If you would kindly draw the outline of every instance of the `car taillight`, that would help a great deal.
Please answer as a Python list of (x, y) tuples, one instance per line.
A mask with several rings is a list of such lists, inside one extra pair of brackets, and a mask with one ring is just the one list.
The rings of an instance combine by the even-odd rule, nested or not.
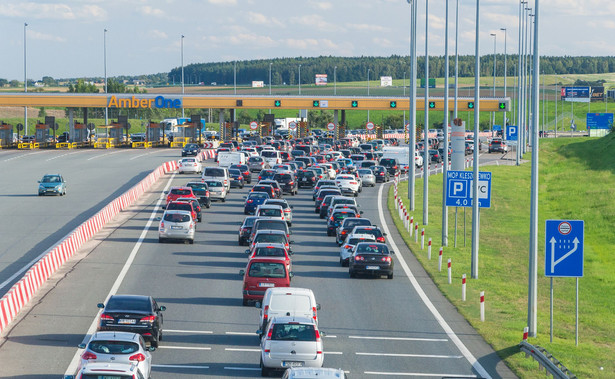
[(384, 237), (382, 235), (381, 237), (377, 237), (376, 240), (376, 241), (380, 243), (384, 243), (385, 241)]
[(391, 261), (391, 257), (387, 256), (386, 257), (382, 257), (382, 261), (385, 262), (390, 263)]
[(146, 359), (145, 358), (144, 354), (140, 353), (133, 355), (129, 357), (130, 362), (131, 361), (135, 361), (142, 362)]
[(384, 176), (385, 175), (384, 172), (380, 172), (379, 175)]
[(350, 249), (354, 246), (350, 245), (345, 245), (344, 248), (346, 249)]
[(145, 322), (152, 323), (156, 320), (156, 316), (154, 315), (150, 315), (152, 316), (147, 316), (140, 319), (140, 322)]
[(100, 319), (106, 321), (113, 321), (114, 319), (113, 317), (103, 313), (102, 315), (101, 313)]
[(82, 354), (81, 358), (85, 360), (92, 360), (97, 359), (97, 356), (94, 354), (90, 352), (87, 351)]
[(165, 227), (164, 222), (163, 220), (160, 224), (160, 229), (164, 229)]
[(294, 185), (294, 181), (292, 181), (287, 184), (291, 185)]
[(263, 319), (265, 325), (268, 318), (268, 311), (269, 307), (267, 304), (264, 308), (263, 313)]
[(194, 228), (193, 227), (193, 223), (190, 223), (189, 228), (190, 229)]
[(272, 335), (273, 327), (271, 327), (268, 332), (267, 336), (267, 340), (271, 340)]
[(253, 201), (253, 199), (249, 199), (248, 198), (247, 203), (252, 203)]
[(334, 220), (333, 217), (330, 217), (329, 220), (331, 222), (335, 221)]
[(259, 174), (258, 180), (260, 181), (262, 178)]
[[(317, 341), (321, 339), (321, 337), (319, 332), (316, 328), (315, 333)], [(322, 351), (317, 352), (320, 353), (322, 353)], [(314, 307), (313, 309), (315, 309)]]
[(359, 183), (355, 181), (351, 181), (353, 182), (350, 182), (350, 184), (355, 185)]
[(206, 196), (209, 197), (210, 195), (210, 193), (207, 189), (206, 194)]
[(366, 259), (362, 256), (358, 255), (359, 256), (355, 256), (355, 261), (363, 261)]
[(313, 317), (312, 316), (313, 320), (315, 320), (316, 322), (317, 318), (317, 309), (316, 307), (312, 307)]

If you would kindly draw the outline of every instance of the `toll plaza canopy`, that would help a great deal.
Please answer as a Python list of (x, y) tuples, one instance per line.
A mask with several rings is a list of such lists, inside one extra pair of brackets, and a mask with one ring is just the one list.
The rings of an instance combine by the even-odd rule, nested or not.
[[(331, 96), (307, 95), (301, 96), (287, 95), (283, 96), (235, 95), (183, 95), (131, 94), (83, 94), (67, 93), (63, 94), (53, 93), (1, 93), (0, 98), (0, 107), (9, 106), (78, 107), (136, 109), (156, 108), (195, 109), (211, 108), (228, 109), (309, 109), (354, 110), (408, 110), (410, 101), (408, 97), (381, 97)], [(488, 98), (484, 97), (479, 100), (479, 112), (504, 112), (511, 111), (511, 101), (509, 97), (503, 98)], [(473, 97), (458, 98), (458, 111), (470, 111), (475, 109), (475, 102)], [(430, 97), (428, 101), (429, 110), (438, 111), (444, 111), (444, 98)], [(425, 106), (425, 98), (417, 98), (416, 103), (417, 110), (423, 110)], [(449, 98), (449, 110), (454, 109), (454, 98)]]

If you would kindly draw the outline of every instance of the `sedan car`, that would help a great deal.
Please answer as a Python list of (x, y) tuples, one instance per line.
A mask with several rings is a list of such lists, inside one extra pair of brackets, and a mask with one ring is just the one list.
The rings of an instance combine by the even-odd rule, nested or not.
[(392, 252), (390, 252), (386, 244), (382, 243), (366, 242), (360, 242), (354, 247), (352, 255), (349, 259), (349, 275), (352, 279), (358, 275), (356, 274), (365, 274), (377, 276), (387, 275), (388, 279), (393, 279), (393, 274), (394, 262), (392, 258)]
[(190, 212), (181, 210), (167, 210), (160, 220), (158, 231), (159, 229), (159, 243), (163, 243), (169, 239), (174, 239), (183, 240), (191, 244), (194, 242), (195, 228), (195, 223)]
[(49, 194), (56, 194), (62, 196), (66, 194), (66, 188), (67, 190), (66, 182), (63, 177), (59, 174), (46, 174), (39, 182), (38, 180), (39, 185), (38, 190), (38, 195), (41, 196)]
[(376, 180), (376, 182), (384, 182), (382, 183), (389, 181), (390, 177), (389, 173), (385, 167), (383, 166), (372, 166), (371, 168), (374, 173)]
[(151, 370), (152, 358), (150, 352), (155, 350), (154, 346), (146, 347), (144, 339), (140, 334), (123, 332), (96, 332), (91, 337), (88, 343), (79, 345), (79, 348), (86, 349), (81, 356), (78, 371), (90, 362), (115, 362), (129, 364), (135, 364), (141, 372), (145, 378), (149, 378), (151, 374)]
[[(178, 198), (176, 202), (188, 202), (192, 204), (193, 209), (196, 213), (196, 220), (199, 222), (203, 221), (202, 220), (202, 211), (200, 203), (197, 199), (193, 198), (185, 198), (181, 197), (183, 198)], [(167, 207), (168, 211), (174, 208)], [(172, 203), (168, 204), (171, 205)]]
[[(135, 363), (105, 362), (87, 362), (77, 373), (74, 379), (147, 379)], [(72, 376), (66, 376), (66, 378), (72, 379)]]
[(229, 169), (238, 169), (242, 173), (244, 180), (245, 184), (251, 184), (252, 181), (251, 176), (251, 172), (248, 165), (242, 164), (234, 164), (229, 167)]
[(238, 245), (240, 246), (244, 245), (248, 245), (248, 239), (250, 235), (255, 221), (259, 217), (253, 216), (247, 216), (241, 224), (238, 233)]
[[(266, 200), (272, 197), (266, 192), (256, 191), (248, 194), (248, 195), (244, 204), (244, 215), (250, 215), (255, 213), (257, 207), (265, 202)], [(270, 190), (273, 192), (273, 189)]]
[(351, 194), (356, 197), (361, 192), (361, 188), (356, 178), (351, 175), (344, 174), (338, 175), (335, 179), (336, 185), (340, 188), (342, 193), (347, 193)]
[(200, 162), (195, 158), (182, 158), (178, 163), (178, 173), (180, 174), (191, 173), (195, 173), (197, 174), (202, 172), (202, 166)]
[(287, 201), (284, 199), (268, 199), (263, 203), (266, 205), (277, 205), (281, 206), (284, 212), (285, 218), (289, 226), (293, 225), (292, 224), (293, 212), (292, 213), (293, 206), (289, 205)]
[(357, 171), (362, 181), (363, 186), (369, 186), (374, 187), (376, 184), (376, 178), (372, 170), (370, 169), (358, 169)]
[(196, 182), (190, 182), (185, 185), (191, 188), (193, 193), (199, 201), (200, 205), (210, 209), (211, 203), (209, 189), (206, 183)]
[(99, 308), (104, 310), (101, 314), (98, 329), (100, 331), (117, 331), (135, 333), (139, 334), (154, 347), (158, 347), (159, 342), (162, 338), (163, 332), (163, 316), (162, 312), (166, 310), (166, 306), (159, 306), (155, 300), (151, 296), (129, 295), (112, 295), (109, 299), (106, 305), (102, 303), (97, 304)]
[(230, 186), (232, 187), (236, 187), (242, 189), (244, 186), (245, 181), (244, 178), (243, 174), (240, 170), (236, 169), (229, 169), (230, 182)]
[(254, 156), (249, 158), (247, 164), (251, 172), (259, 172), (264, 169), (268, 169), (270, 167), (268, 163), (262, 157), (258, 156)]
[(331, 214), (332, 215), (328, 218), (327, 227), (327, 236), (335, 236), (336, 230), (341, 224), (345, 218), (353, 217), (354, 218), (359, 217), (359, 213), (358, 213), (353, 210), (349, 208), (344, 208), (337, 210)]
[(191, 156), (198, 156), (201, 150), (198, 144), (192, 143), (187, 143), (182, 149), (182, 157)]

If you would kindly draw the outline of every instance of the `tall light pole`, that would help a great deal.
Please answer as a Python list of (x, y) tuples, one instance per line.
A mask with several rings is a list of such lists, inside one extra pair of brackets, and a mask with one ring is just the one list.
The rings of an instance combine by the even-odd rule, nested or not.
[(428, 128), (429, 122), (429, 72), (428, 33), (429, 21), (428, 17), (429, 13), (429, 0), (425, 0), (425, 76), (424, 119), (424, 141), (423, 139), (424, 147), (424, 152), (423, 165), (424, 169), (423, 182), (423, 216), (422, 225), (428, 225), (428, 191), (430, 159), (429, 158)]
[[(479, 151), (478, 147), (480, 142), (479, 138), (480, 110), (479, 112), (480, 100), (480, 57), (479, 53), (480, 45), (480, 14), (479, 10), (480, 6), (480, 0), (477, 0), (476, 6), (475, 58), (475, 79), (474, 83), (475, 87), (475, 94), (474, 99), (475, 103), (474, 110), (474, 134), (473, 169), (473, 181), (472, 188), (473, 194), (478, 194), (479, 162)], [(478, 279), (478, 268), (479, 236), (479, 201), (472, 201), (472, 230), (471, 263), (471, 278)]]
[(449, 108), (448, 104), (449, 100), (449, 57), (448, 53), (449, 21), (449, 1), (446, 0), (445, 13), (445, 68), (444, 85), (445, 89), (444, 96), (444, 108), (443, 133), (444, 141), (443, 174), (443, 186), (442, 209), (442, 246), (448, 246), (448, 207), (446, 206), (447, 184), (447, 177), (449, 157), (448, 153), (449, 147), (448, 127), (449, 119)]
[(301, 95), (301, 64), (299, 64), (298, 71), (298, 85), (299, 95)]
[(269, 68), (269, 95), (271, 95), (272, 94), (271, 87), (272, 68), (272, 64), (270, 61)]
[[(367, 94), (369, 97), (370, 87), (370, 79), (369, 81), (370, 73), (370, 68), (368, 68), (367, 73)], [(368, 108), (367, 115), (367, 120), (369, 123), (370, 119), (370, 111)]]
[(529, 328), (529, 335), (533, 337), (537, 336), (537, 279), (538, 257), (538, 214), (539, 150), (538, 114), (539, 84), (539, 0), (535, 0), (534, 23), (533, 61), (532, 114), (532, 151), (531, 174), (531, 198), (530, 221), (529, 271), (528, 296), (528, 317), (527, 324)]
[(182, 92), (182, 118), (185, 117), (184, 110), (184, 102), (183, 97), (185, 93), (184, 82), (184, 60), (183, 47), (184, 35), (181, 35), (181, 72)]
[(523, 17), (522, 15), (525, 2), (521, 1), (519, 5), (519, 24), (518, 47), (518, 56), (517, 79), (517, 136), (516, 159), (516, 165), (519, 166), (520, 164), (521, 150), (521, 136), (522, 138), (521, 130), (523, 126), (522, 109), (522, 79), (521, 81), (522, 73), (522, 43)]
[(417, 0), (407, 0), (411, 6), (411, 27), (410, 50), (411, 59), (410, 66), (411, 71), (409, 80), (410, 84), (409, 119), (410, 117), (409, 128), (410, 139), (409, 142), (409, 162), (408, 195), (410, 210), (414, 211), (416, 207), (415, 202), (416, 182), (415, 172), (416, 174), (416, 163), (415, 159), (416, 149), (416, 95), (417, 89), (416, 85), (417, 71), (417, 65), (416, 44), (417, 40), (416, 36), (417, 14)]
[[(496, 47), (497, 35), (494, 33), (490, 33), (491, 36), (494, 37), (494, 44), (493, 61), (494, 65), (493, 66), (493, 91), (492, 95), (495, 99), (496, 78)], [(493, 126), (495, 119), (495, 112), (491, 112), (491, 135), (493, 138)]]
[(454, 105), (454, 118), (458, 118), (458, 76), (459, 72), (458, 67), (459, 67), (458, 62), (458, 47), (459, 25), (459, 0), (456, 0), (456, 13), (455, 18), (456, 16), (455, 27), (456, 31), (455, 32), (455, 82)]
[[(504, 86), (504, 98), (506, 98), (507, 94), (507, 29), (505, 28), (500, 28), (500, 30), (504, 32)], [(504, 134), (506, 130), (507, 120), (507, 115), (506, 111), (504, 111), (503, 120), (503, 128), (504, 128), (503, 132)]]
[[(104, 57), (104, 80), (105, 94), (109, 93), (108, 92), (107, 68), (107, 64), (106, 45), (106, 35), (108, 30), (105, 27), (104, 32), (104, 39), (103, 43)], [(108, 125), (108, 106), (105, 106), (105, 125)], [(104, 101), (107, 103), (107, 100)]]
[(334, 95), (336, 95), (336, 72), (337, 66), (334, 66)]
[(234, 63), (234, 94), (238, 93), (237, 92), (236, 79), (236, 60)]
[[(24, 22), (24, 92), (28, 93), (27, 92), (27, 44), (26, 33), (28, 24)], [(24, 121), (25, 135), (28, 135), (28, 119), (27, 104), (24, 109)]]

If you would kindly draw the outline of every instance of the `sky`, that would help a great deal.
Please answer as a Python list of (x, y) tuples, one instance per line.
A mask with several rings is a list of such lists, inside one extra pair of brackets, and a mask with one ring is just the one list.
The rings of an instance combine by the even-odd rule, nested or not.
[[(183, 64), (286, 57), (341, 56), (384, 56), (409, 54), (410, 6), (406, 0), (30, 0), (0, 0), (0, 78), (24, 80), (24, 32), (25, 28), (27, 78), (36, 80), (48, 75), (54, 78), (100, 77), (104, 75), (104, 40), (106, 34), (107, 76), (150, 74), (164, 72), (181, 66), (181, 42), (183, 34)], [(540, 55), (583, 55), (596, 56), (615, 55), (615, 0), (539, 0), (540, 11), (539, 18)], [(504, 39), (508, 55), (518, 52), (519, 0), (480, 0), (480, 54), (493, 54), (495, 33), (496, 53), (504, 53)], [(459, 54), (474, 54), (475, 40), (476, 0), (459, 0)], [(444, 55), (445, 1), (433, 1), (429, 1), (429, 55)], [(425, 55), (425, 0), (418, 0), (418, 56)], [(454, 54), (456, 0), (449, 0), (449, 53)], [(528, 0), (534, 9), (536, 0)]]

